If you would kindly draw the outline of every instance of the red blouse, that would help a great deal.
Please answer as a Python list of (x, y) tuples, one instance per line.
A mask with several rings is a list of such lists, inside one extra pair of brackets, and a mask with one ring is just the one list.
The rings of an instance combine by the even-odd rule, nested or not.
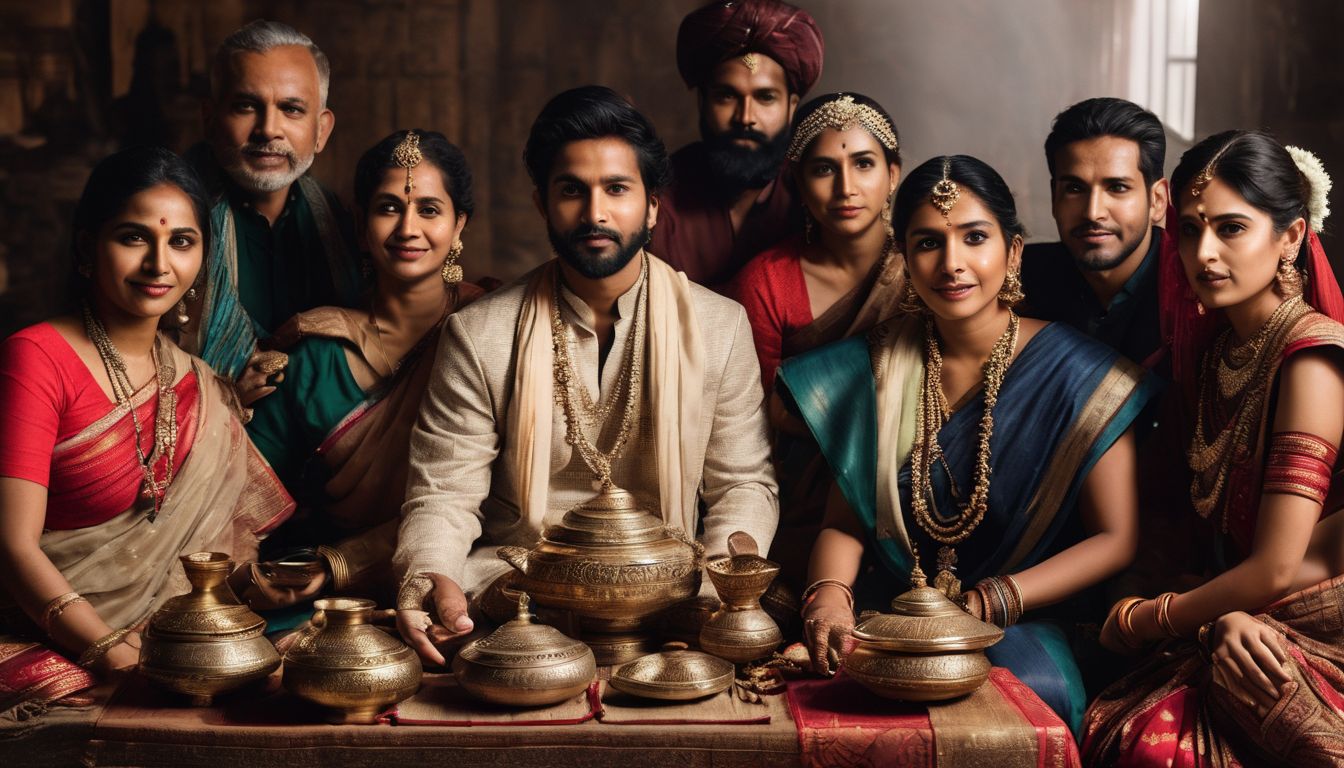
[(782, 361), (783, 339), (811, 324), (814, 320), (800, 262), (801, 238), (792, 237), (760, 253), (745, 265), (731, 285), (728, 293), (743, 305), (751, 325), (766, 393), (771, 392), (776, 371)]
[[(94, 441), (56, 459), (55, 446), (73, 437), (111, 412), (114, 406), (70, 344), (47, 322), (25, 328), (0, 343), (0, 475), (32, 481), (49, 488), (45, 529), (62, 530), (89, 527), (110, 519), (132, 507), (142, 478), (131, 437), (135, 434), (129, 417), (124, 417), (104, 432), (111, 440)], [(173, 388), (178, 397), (178, 441), (174, 459), (175, 472), (180, 469), (194, 440), (199, 393), (195, 373), (189, 370)], [(153, 447), (157, 397), (151, 397), (137, 411), (142, 449), (147, 455)], [(167, 457), (161, 457), (155, 467), (157, 478), (165, 477)]]

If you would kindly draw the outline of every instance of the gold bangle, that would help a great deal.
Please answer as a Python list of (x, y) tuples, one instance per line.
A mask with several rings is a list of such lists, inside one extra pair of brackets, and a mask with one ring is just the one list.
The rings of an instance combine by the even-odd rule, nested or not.
[(1020, 586), (1013, 577), (1012, 575), (1004, 575), (1002, 578), (1006, 581), (1009, 587), (1010, 594), (1014, 601), (1014, 613), (1011, 623), (1016, 625), (1025, 611), (1025, 604)]
[(1136, 648), (1140, 645), (1132, 625), (1132, 614), (1145, 599), (1141, 597), (1133, 596), (1120, 601), (1116, 607), (1116, 625), (1122, 640), (1129, 647)]
[(1210, 645), (1211, 633), (1215, 622), (1207, 622), (1199, 627), (1197, 634), (1197, 642), (1206, 652), (1211, 651)]
[(804, 610), (808, 607), (820, 589), (826, 586), (834, 586), (844, 591), (850, 610), (854, 608), (854, 598), (852, 588), (842, 580), (831, 578), (823, 578), (815, 581), (806, 588), (801, 597), (801, 602)]
[(350, 569), (344, 556), (338, 549), (324, 545), (317, 547), (317, 554), (326, 561), (331, 577), (332, 590), (337, 593), (347, 588), (351, 581)]
[(105, 656), (113, 648), (124, 641), (127, 635), (132, 631), (128, 628), (114, 630), (93, 643), (82, 653), (77, 662), (80, 667), (87, 668)]
[(72, 591), (53, 598), (45, 607), (40, 622), (40, 626), (44, 633), (50, 635), (52, 624), (65, 610), (75, 603), (80, 602), (88, 602), (86, 598)]
[(1176, 596), (1176, 592), (1167, 592), (1158, 596), (1155, 600), (1155, 615), (1156, 621), (1160, 629), (1170, 637), (1175, 638), (1180, 637), (1171, 622), (1169, 614), (1170, 601)]

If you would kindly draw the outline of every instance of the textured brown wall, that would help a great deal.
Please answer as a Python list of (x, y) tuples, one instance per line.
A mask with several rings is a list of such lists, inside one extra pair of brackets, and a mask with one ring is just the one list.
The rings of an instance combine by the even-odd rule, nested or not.
[[(674, 44), (678, 22), (699, 0), (276, 0), (0, 0), (0, 336), (49, 314), (63, 290), (68, 219), (87, 172), (145, 113), (118, 101), (131, 86), (134, 44), (152, 18), (171, 35), (177, 57), (161, 100), (163, 140), (180, 150), (200, 137), (198, 98), (211, 51), (232, 29), (257, 16), (286, 21), (306, 32), (328, 53), (334, 69), (330, 103), (338, 119), (331, 143), (313, 168), (318, 177), (348, 198), (353, 168), (360, 152), (395, 128), (437, 128), (463, 147), (476, 173), (478, 212), (465, 237), (467, 273), (512, 278), (548, 256), (543, 227), (534, 209), (520, 154), (529, 124), (548, 96), (573, 85), (601, 82), (627, 94), (652, 117), (672, 149), (696, 137), (694, 98), (675, 73)], [(819, 92), (848, 89), (866, 92), (887, 106), (899, 124), (908, 167), (934, 154), (969, 151), (997, 166), (1017, 194), (1025, 220), (1036, 238), (1054, 238), (1041, 145), (1054, 112), (1080, 98), (1121, 92), (1130, 31), (1124, 27), (1132, 0), (1079, 3), (1068, 0), (942, 0), (801, 0), (819, 20), (829, 45)], [(1344, 24), (1344, 5), (1318, 0), (1205, 0), (1200, 15), (1197, 134), (1238, 126), (1272, 128), (1286, 141), (1318, 150), (1329, 168), (1344, 168), (1344, 62), (1332, 35)], [(1174, 141), (1167, 160), (1170, 168), (1186, 145)]]

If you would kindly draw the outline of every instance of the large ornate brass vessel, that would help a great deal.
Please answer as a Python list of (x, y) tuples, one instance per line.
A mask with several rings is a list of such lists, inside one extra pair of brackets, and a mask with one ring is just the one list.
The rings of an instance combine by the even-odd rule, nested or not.
[(172, 691), (190, 696), (195, 704), (208, 705), (215, 694), (234, 689), (267, 676), (279, 666), (280, 658), (274, 647), (264, 636), (265, 621), (240, 602), (226, 582), (233, 565), (225, 553), (199, 552), (180, 557), (191, 588), (189, 593), (169, 599), (151, 618), (143, 637), (139, 669), (151, 681)]
[(694, 596), (698, 592), (703, 547), (689, 540), (680, 530), (664, 525), (659, 518), (638, 506), (632, 493), (610, 486), (591, 499), (569, 510), (558, 525), (548, 527), (537, 546), (530, 551), (517, 547), (501, 547), (497, 554), (520, 572), (513, 586), (532, 595), (540, 605), (569, 610), (582, 617), (620, 622), (647, 617), (664, 608)]
[(315, 601), (311, 628), (305, 630), (285, 654), (282, 683), (286, 689), (299, 696), (331, 709), (330, 721), (337, 723), (372, 723), (386, 708), (416, 693), (422, 677), (422, 665), (414, 651), (398, 639), (371, 625), (375, 603), (367, 599), (331, 598)]
[(892, 600), (892, 614), (880, 614), (864, 620), (852, 631), (858, 645), (845, 659), (845, 669), (849, 675), (880, 696), (909, 701), (940, 701), (969, 694), (985, 682), (991, 666), (983, 650), (1003, 638), (1003, 630), (972, 617), (953, 603), (940, 591), (926, 585), (924, 575), (917, 567), (911, 577), (913, 588)]
[(779, 573), (779, 565), (758, 555), (756, 543), (749, 534), (738, 531), (729, 537), (730, 556), (709, 562), (705, 567), (723, 603), (722, 607), (707, 620), (699, 634), (699, 644), (705, 651), (732, 662), (747, 662), (769, 655), (782, 641), (782, 634), (777, 624), (761, 607), (759, 600)]
[(523, 707), (545, 706), (566, 701), (587, 689), (596, 674), (596, 664), (593, 653), (585, 644), (570, 638), (554, 628), (535, 623), (528, 609), (528, 597), (525, 593), (519, 596), (517, 617), (487, 636), (471, 642), (460, 651), (452, 663), (452, 670), (460, 686), (474, 697), (493, 703)]

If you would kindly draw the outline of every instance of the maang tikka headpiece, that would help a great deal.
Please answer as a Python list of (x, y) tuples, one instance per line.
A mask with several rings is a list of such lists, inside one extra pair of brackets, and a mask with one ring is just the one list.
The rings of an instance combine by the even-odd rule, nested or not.
[(960, 198), (960, 189), (958, 183), (950, 179), (950, 173), (951, 157), (944, 157), (942, 165), (942, 177), (932, 188), (930, 195), (930, 203), (940, 211), (948, 226), (951, 226), (949, 215), (952, 209)]
[(406, 169), (406, 184), (404, 190), (407, 197), (408, 205), (411, 201), (411, 194), (414, 187), (412, 169), (422, 162), (423, 156), (419, 148), (419, 136), (413, 131), (408, 131), (406, 136), (393, 150), (392, 156), (397, 165)]
[(859, 125), (870, 133), (887, 151), (896, 151), (898, 147), (897, 137), (888, 120), (870, 105), (857, 103), (852, 95), (842, 94), (833, 100), (817, 108), (800, 123), (786, 152), (786, 158), (792, 162), (800, 160), (806, 147), (826, 128), (844, 131)]
[(1192, 197), (1198, 197), (1213, 179), (1217, 163), (1230, 146), (1236, 141), (1235, 137), (1217, 150), (1199, 174), (1195, 176), (1191, 183), (1190, 193)]

